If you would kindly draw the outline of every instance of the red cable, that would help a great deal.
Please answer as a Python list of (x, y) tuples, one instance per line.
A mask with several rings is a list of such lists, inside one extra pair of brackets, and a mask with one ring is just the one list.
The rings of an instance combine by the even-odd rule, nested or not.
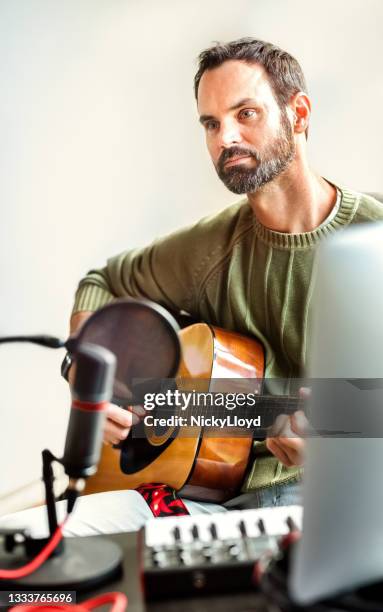
[(57, 528), (52, 537), (45, 546), (38, 554), (35, 558), (25, 565), (19, 568), (8, 570), (4, 569), (0, 569), (0, 579), (10, 580), (22, 578), (37, 570), (48, 558), (55, 549), (63, 537), (63, 528), (68, 518), (68, 516)]
[(128, 604), (128, 600), (127, 596), (123, 593), (119, 592), (109, 592), (88, 600), (81, 605), (87, 610), (91, 610), (96, 607), (109, 603), (114, 603), (113, 607), (111, 608), (111, 612), (122, 612), (126, 609)]
[[(22, 604), (14, 606), (9, 609), (19, 612), (37, 612), (40, 610), (46, 612), (50, 611), (63, 612), (87, 612), (92, 609), (109, 603), (113, 604), (110, 612), (125, 612), (128, 604), (128, 599), (124, 593), (116, 592), (109, 592), (88, 600), (79, 605), (64, 604), (60, 605), (50, 604), (38, 604), (26, 605)], [(5, 579), (10, 580), (22, 578), (36, 571), (48, 558), (55, 549), (63, 537), (63, 529), (68, 519), (68, 515), (63, 522), (59, 525), (51, 538), (46, 545), (34, 559), (22, 567), (10, 570), (0, 570), (0, 580)]]
[(40, 612), (38, 611), (47, 612), (51, 611), (60, 612), (87, 612), (99, 606), (104, 605), (109, 603), (113, 604), (110, 612), (124, 612), (128, 605), (128, 599), (124, 593), (118, 592), (109, 592), (90, 599), (80, 604), (37, 604), (20, 604), (9, 609), (9, 612)]

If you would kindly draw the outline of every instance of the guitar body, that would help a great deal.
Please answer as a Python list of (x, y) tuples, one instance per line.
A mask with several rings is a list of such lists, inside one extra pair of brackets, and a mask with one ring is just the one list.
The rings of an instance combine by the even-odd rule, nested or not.
[[(140, 423), (137, 427), (141, 427), (140, 437), (131, 433), (121, 451), (108, 446), (104, 447), (97, 474), (88, 480), (86, 494), (102, 490), (131, 489), (146, 483), (166, 483), (188, 498), (220, 503), (234, 496), (242, 484), (252, 446), (252, 436), (218, 437), (204, 435), (203, 428), (182, 428), (176, 431), (174, 427), (156, 429)], [(264, 353), (262, 345), (256, 340), (201, 323), (196, 323), (180, 331), (182, 357), (177, 377), (177, 387), (186, 392), (188, 379), (193, 379), (193, 384), (200, 382), (197, 391), (209, 392), (211, 379), (228, 378), (249, 378), (262, 380), (264, 373)]]

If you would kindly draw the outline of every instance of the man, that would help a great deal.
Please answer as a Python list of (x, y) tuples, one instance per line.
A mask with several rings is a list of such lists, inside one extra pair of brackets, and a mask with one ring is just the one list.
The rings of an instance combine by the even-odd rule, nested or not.
[[(267, 365), (266, 376), (288, 378), (301, 376), (305, 362), (312, 289), (312, 266), (316, 247), (326, 236), (352, 223), (383, 218), (383, 207), (375, 200), (335, 186), (312, 171), (308, 164), (306, 146), (311, 106), (303, 73), (297, 61), (287, 53), (271, 44), (251, 39), (245, 39), (209, 48), (200, 55), (199, 68), (195, 78), (195, 92), (200, 120), (205, 132), (207, 147), (219, 177), (232, 192), (247, 195), (246, 199), (195, 225), (156, 242), (147, 248), (128, 252), (111, 259), (103, 270), (90, 272), (81, 282), (77, 294), (70, 329), (74, 333), (91, 312), (118, 296), (147, 297), (174, 311), (186, 310), (195, 318), (259, 338), (266, 347)], [(283, 496), (300, 477), (304, 443), (300, 437), (302, 414), (296, 414), (286, 425), (283, 436), (271, 438), (256, 448), (256, 460), (242, 488), (262, 494), (271, 493), (278, 483), (278, 495)], [(135, 415), (110, 405), (105, 433), (105, 442), (114, 443), (126, 438)], [(289, 426), (294, 437), (288, 437)], [(277, 503), (269, 497), (266, 503)]]
[[(75, 332), (93, 311), (120, 296), (146, 297), (176, 312), (183, 310), (200, 320), (258, 338), (266, 348), (266, 376), (288, 379), (302, 375), (306, 357), (307, 337), (310, 320), (314, 254), (319, 243), (331, 234), (354, 223), (383, 219), (383, 206), (374, 199), (336, 186), (313, 172), (308, 163), (306, 147), (311, 108), (304, 77), (298, 62), (286, 52), (271, 44), (251, 39), (244, 39), (225, 44), (219, 44), (201, 53), (195, 83), (197, 106), (209, 153), (220, 178), (233, 193), (247, 195), (240, 202), (194, 225), (155, 242), (147, 248), (129, 251), (111, 259), (104, 269), (90, 272), (79, 284), (71, 322), (71, 333)], [(255, 444), (254, 460), (243, 484), (243, 492), (253, 491), (254, 505), (285, 505), (297, 501), (303, 460), (302, 415), (298, 412), (285, 423), (283, 435)], [(113, 527), (102, 525), (102, 531), (135, 528), (151, 515), (135, 491), (103, 494), (102, 500), (108, 499), (110, 513), (118, 513)], [(110, 405), (104, 438), (111, 445), (127, 437), (131, 424), (142, 415)], [(200, 505), (185, 501), (188, 511), (216, 511), (217, 506), (210, 504)]]

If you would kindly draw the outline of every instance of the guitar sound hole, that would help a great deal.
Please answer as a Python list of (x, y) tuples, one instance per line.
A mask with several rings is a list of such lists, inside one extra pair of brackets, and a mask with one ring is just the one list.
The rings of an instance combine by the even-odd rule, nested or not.
[(174, 409), (166, 406), (162, 407), (158, 407), (154, 408), (151, 412), (152, 420), (150, 424), (147, 428), (147, 433), (151, 436), (161, 438), (167, 435), (167, 434), (171, 434), (174, 429), (175, 423), (174, 419), (176, 415)]
[(151, 428), (155, 436), (162, 437), (167, 433), (168, 429), (169, 429), (167, 425), (161, 425), (157, 424), (152, 428)]
[[(121, 445), (120, 466), (122, 471), (127, 474), (133, 474), (138, 471), (143, 469), (148, 466), (161, 455), (166, 448), (172, 443), (177, 436), (179, 431), (177, 426), (170, 436), (158, 445), (154, 445), (149, 442), (147, 435), (148, 431), (145, 427), (142, 421), (133, 427), (127, 439), (123, 441)], [(167, 432), (170, 428), (159, 426), (158, 428), (152, 428), (153, 435), (155, 429), (156, 435), (163, 435), (162, 431)]]

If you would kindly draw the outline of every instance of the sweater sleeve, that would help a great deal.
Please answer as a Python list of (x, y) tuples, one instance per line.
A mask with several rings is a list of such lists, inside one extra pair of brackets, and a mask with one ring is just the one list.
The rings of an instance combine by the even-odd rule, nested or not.
[(162, 305), (176, 314), (184, 310), (197, 319), (200, 315), (201, 287), (212, 269), (230, 253), (238, 235), (252, 227), (252, 216), (247, 201), (241, 201), (214, 215), (204, 218), (194, 225), (177, 231), (156, 241), (147, 247), (126, 251), (108, 260), (106, 267), (99, 270), (92, 270), (81, 280), (76, 294), (73, 313), (86, 310), (94, 311), (116, 298), (125, 297), (146, 298)]
[(116, 298), (123, 297), (145, 298), (160, 304), (176, 313), (182, 310), (196, 315), (195, 299), (198, 289), (198, 277), (203, 261), (202, 253), (198, 253), (198, 237), (190, 230), (182, 230), (155, 242), (148, 247), (126, 251), (108, 260), (106, 267), (99, 270), (91, 270), (80, 282), (76, 293), (73, 313), (86, 310), (94, 311)]

